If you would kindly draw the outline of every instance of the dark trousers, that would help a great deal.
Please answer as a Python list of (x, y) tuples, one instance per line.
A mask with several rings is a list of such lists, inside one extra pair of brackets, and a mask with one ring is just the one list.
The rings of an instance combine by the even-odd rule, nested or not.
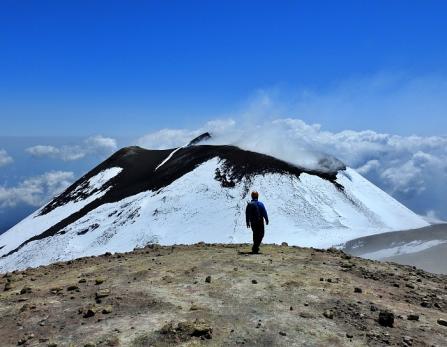
[(252, 252), (254, 253), (258, 253), (260, 245), (264, 236), (264, 222), (262, 218), (259, 222), (255, 223), (251, 223), (251, 227), (253, 232), (253, 243)]

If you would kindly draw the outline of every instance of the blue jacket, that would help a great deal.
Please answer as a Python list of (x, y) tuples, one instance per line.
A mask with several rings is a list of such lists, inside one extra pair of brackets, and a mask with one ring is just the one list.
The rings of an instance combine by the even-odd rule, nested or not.
[(251, 220), (254, 218), (253, 213), (250, 208), (251, 203), (252, 204), (256, 204), (259, 212), (260, 216), (264, 218), (267, 224), (269, 223), (268, 216), (266, 209), (263, 203), (255, 199), (253, 199), (248, 205), (247, 203), (246, 214), (246, 220), (247, 226), (251, 224)]

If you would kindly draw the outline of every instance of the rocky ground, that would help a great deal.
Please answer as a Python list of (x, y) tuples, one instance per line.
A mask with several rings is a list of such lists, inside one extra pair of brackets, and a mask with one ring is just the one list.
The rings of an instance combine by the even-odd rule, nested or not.
[(260, 255), (250, 255), (248, 245), (199, 245), (164, 247), (154, 246), (123, 254), (108, 254), (0, 275), (0, 346), (168, 346), (172, 345), (247, 346), (447, 346), (447, 276), (435, 275), (407, 266), (371, 261), (349, 256), (337, 250), (325, 251), (285, 246), (264, 246)]

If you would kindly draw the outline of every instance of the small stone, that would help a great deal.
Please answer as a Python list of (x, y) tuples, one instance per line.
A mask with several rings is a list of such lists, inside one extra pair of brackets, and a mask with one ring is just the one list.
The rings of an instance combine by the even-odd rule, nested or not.
[(83, 316), (84, 318), (88, 318), (94, 316), (96, 313), (96, 309), (92, 307), (93, 308), (89, 308), (84, 312)]
[(28, 287), (25, 287), (21, 289), (20, 293), (21, 295), (26, 294), (32, 293), (32, 288)]
[(323, 279), (321, 276), (320, 281), (324, 281), (324, 277)]
[(350, 339), (353, 338), (353, 334), (349, 333), (346, 333), (346, 337)]
[(283, 336), (287, 336), (288, 335), (284, 332), (280, 331), (279, 334), (279, 335)]
[(255, 279), (254, 279), (250, 282), (253, 284), (257, 284), (259, 282)]
[(329, 283), (332, 283), (332, 279), (330, 278), (329, 277), (326, 281)]
[(293, 307), (291, 305), (289, 309), (291, 311), (293, 311)]
[(96, 347), (96, 344), (91, 342), (84, 344), (84, 347)]
[(400, 286), (400, 284), (398, 283), (393, 283), (393, 286), (397, 288), (401, 287)]
[(421, 304), (422, 307), (427, 308), (431, 308), (432, 306), (432, 304), (431, 303), (427, 301), (423, 301)]
[(404, 343), (410, 346), (413, 344), (413, 340), (412, 338), (408, 336), (405, 336), (402, 338)]
[(97, 277), (95, 280), (95, 284), (98, 285), (99, 285), (105, 282), (105, 278), (101, 277)]
[(415, 314), (410, 314), (407, 316), (407, 320), (414, 321), (418, 321), (419, 319), (419, 315)]
[(61, 287), (54, 287), (50, 289), (50, 293), (53, 294), (57, 294), (63, 290), (63, 288)]
[(67, 287), (67, 291), (70, 291), (79, 290), (79, 287), (75, 285), (71, 285)]
[(375, 305), (371, 305), (370, 307), (370, 311), (373, 312), (377, 311), (378, 309)]
[(78, 282), (79, 283), (86, 283), (86, 279), (85, 278), (81, 278)]
[(411, 288), (409, 289), (413, 289), (416, 287), (411, 283), (406, 283), (406, 287)]
[(48, 343), (47, 347), (58, 347), (58, 344), (53, 342), (52, 343)]
[(394, 315), (392, 312), (386, 311), (380, 311), (379, 316), (378, 323), (382, 326), (389, 327), (393, 327), (394, 323)]
[(447, 320), (441, 318), (437, 320), (437, 322), (438, 324), (443, 326), (447, 326)]
[(207, 276), (205, 280), (206, 283), (211, 283), (211, 276)]
[(355, 287), (354, 290), (355, 293), (362, 293), (363, 292), (361, 288), (357, 287)]
[(4, 287), (4, 291), (8, 291), (12, 289), (12, 286), (10, 282), (7, 282)]
[(323, 314), (323, 316), (329, 319), (333, 319), (334, 318), (334, 314), (333, 311), (329, 310), (325, 310)]
[(102, 289), (98, 290), (95, 294), (95, 298), (98, 299), (106, 297), (110, 295), (110, 290), (108, 289)]
[(105, 314), (110, 314), (113, 310), (112, 305), (108, 305), (106, 306), (102, 309), (102, 313)]
[(192, 306), (191, 304), (190, 311), (195, 311), (200, 310), (200, 307), (198, 305), (194, 304)]

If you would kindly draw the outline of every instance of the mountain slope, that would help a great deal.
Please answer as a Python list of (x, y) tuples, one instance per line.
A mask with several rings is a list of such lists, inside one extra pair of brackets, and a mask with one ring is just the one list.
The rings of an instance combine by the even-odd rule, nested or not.
[(437, 273), (447, 274), (447, 264), (442, 260), (447, 253), (447, 224), (439, 224), (417, 229), (391, 232), (363, 237), (348, 241), (344, 246), (343, 250), (350, 254), (376, 260), (391, 261), (403, 264), (416, 266), (425, 270)]
[(125, 251), (154, 242), (165, 244), (192, 243), (200, 241), (213, 242), (249, 242), (252, 236), (245, 226), (244, 213), (249, 191), (253, 189), (260, 191), (262, 200), (266, 203), (271, 219), (266, 236), (266, 242), (283, 242), (318, 247), (327, 247), (358, 237), (385, 231), (426, 226), (426, 222), (351, 169), (333, 159), (322, 161), (320, 170), (311, 170), (295, 166), (269, 156), (230, 146), (188, 145), (177, 149), (165, 150), (147, 150), (137, 147), (131, 147), (120, 150), (79, 180), (45, 206), (0, 236), (0, 270), (22, 268), (111, 251)]

